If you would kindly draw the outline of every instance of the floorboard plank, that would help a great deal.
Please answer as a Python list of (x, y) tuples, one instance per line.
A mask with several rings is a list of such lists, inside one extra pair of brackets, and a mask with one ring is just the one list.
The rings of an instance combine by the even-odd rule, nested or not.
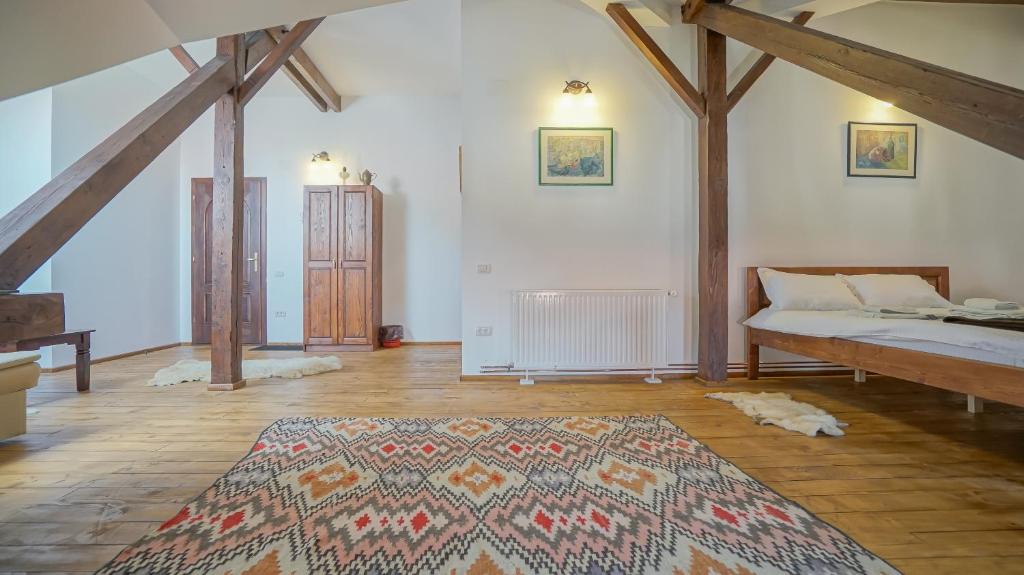
[[(230, 393), (208, 393), (200, 382), (157, 389), (144, 385), (156, 370), (186, 358), (209, 359), (209, 347), (182, 347), (95, 365), (92, 393), (75, 393), (73, 371), (45, 374), (28, 399), (39, 412), (29, 418), (29, 434), (0, 443), (0, 572), (92, 572), (152, 527), (170, 517), (242, 458), (262, 430), (280, 417), (378, 416), (383, 417), (610, 415), (662, 414), (760, 481), (832, 523), (907, 573), (1024, 573), (1024, 409), (989, 403), (985, 415), (967, 415), (963, 396), (892, 379), (871, 377), (867, 384), (854, 385), (848, 376), (730, 381), (726, 386), (708, 388), (687, 380), (652, 386), (628, 379), (622, 383), (559, 382), (523, 387), (512, 381), (460, 382), (460, 349), (456, 346), (410, 347), (367, 354), (341, 354), (344, 370), (298, 380), (251, 381), (245, 389)], [(826, 409), (850, 424), (847, 436), (810, 438), (774, 427), (757, 425), (726, 403), (704, 399), (705, 392), (714, 391), (782, 391)], [(249, 352), (247, 357), (294, 357), (300, 352)]]

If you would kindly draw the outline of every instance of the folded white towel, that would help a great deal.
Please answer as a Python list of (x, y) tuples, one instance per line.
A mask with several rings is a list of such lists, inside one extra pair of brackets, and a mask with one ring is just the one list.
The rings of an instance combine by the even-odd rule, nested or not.
[(970, 298), (965, 300), (964, 305), (968, 308), (984, 310), (1015, 310), (1020, 309), (1020, 305), (1015, 302), (1002, 301), (989, 298)]
[(868, 313), (883, 314), (903, 314), (916, 315), (920, 313), (918, 308), (903, 306), (878, 306), (867, 305), (862, 306), (861, 310)]

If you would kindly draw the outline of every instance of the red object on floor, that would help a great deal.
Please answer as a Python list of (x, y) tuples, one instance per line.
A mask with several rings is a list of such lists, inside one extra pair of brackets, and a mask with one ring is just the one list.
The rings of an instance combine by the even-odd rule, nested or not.
[(397, 348), (401, 347), (401, 340), (385, 340), (381, 342), (383, 347), (388, 348)]

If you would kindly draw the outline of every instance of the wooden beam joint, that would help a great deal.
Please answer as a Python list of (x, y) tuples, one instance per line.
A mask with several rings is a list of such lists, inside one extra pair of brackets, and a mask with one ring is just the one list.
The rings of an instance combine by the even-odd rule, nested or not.
[(285, 64), (302, 42), (311, 34), (324, 18), (319, 18), (303, 21), (295, 25), (255, 68), (252, 73), (242, 84), (239, 88), (239, 100), (242, 105), (247, 104), (281, 66)]
[(705, 115), (705, 104), (704, 97), (687, 79), (667, 55), (621, 3), (612, 3), (607, 5), (606, 11), (680, 98), (699, 119)]

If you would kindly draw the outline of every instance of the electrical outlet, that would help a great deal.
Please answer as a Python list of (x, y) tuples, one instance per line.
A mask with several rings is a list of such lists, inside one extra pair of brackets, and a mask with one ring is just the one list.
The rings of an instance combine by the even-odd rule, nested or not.
[(487, 274), (491, 273), (492, 269), (491, 264), (478, 264), (476, 267), (477, 273), (482, 274)]
[(274, 315), (275, 318), (286, 318), (287, 316), (287, 312), (283, 311), (276, 311)]
[(481, 326), (476, 328), (476, 336), (492, 336), (492, 326)]

